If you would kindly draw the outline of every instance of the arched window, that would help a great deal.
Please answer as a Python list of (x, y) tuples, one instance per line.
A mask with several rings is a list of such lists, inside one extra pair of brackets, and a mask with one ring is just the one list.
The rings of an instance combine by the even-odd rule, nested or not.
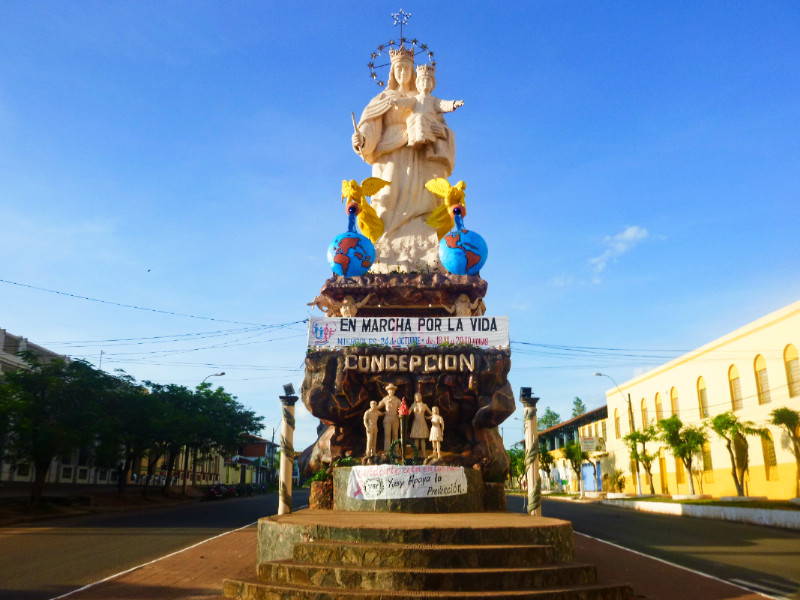
[(647, 406), (645, 397), (641, 401), (641, 406), (642, 420), (643, 428), (647, 427), (649, 422)]
[(728, 372), (730, 394), (732, 410), (735, 411), (740, 410), (743, 406), (743, 401), (741, 387), (738, 370), (735, 365), (731, 365)]
[(616, 438), (618, 439), (621, 437), (620, 426), (619, 409), (615, 409), (614, 413), (615, 431)]
[(754, 362), (754, 368), (757, 391), (758, 398), (758, 402), (760, 405), (770, 403), (771, 399), (765, 359), (761, 355), (757, 355)]
[(701, 375), (697, 381), (697, 392), (701, 419), (709, 417), (708, 406), (708, 402), (706, 386), (704, 379)]
[(778, 479), (777, 462), (774, 445), (771, 433), (767, 432), (767, 436), (761, 439), (762, 448), (765, 470), (765, 476), (768, 481), (773, 481)]
[(671, 414), (678, 416), (679, 414), (679, 409), (678, 396), (676, 388), (672, 387), (670, 391)]
[(800, 362), (798, 359), (798, 353), (797, 349), (793, 344), (788, 344), (784, 351), (784, 359), (789, 395), (791, 397), (800, 396)]
[(655, 407), (656, 417), (657, 421), (661, 421), (664, 417), (663, 418), (662, 405), (661, 400), (660, 393), (656, 393), (655, 398)]

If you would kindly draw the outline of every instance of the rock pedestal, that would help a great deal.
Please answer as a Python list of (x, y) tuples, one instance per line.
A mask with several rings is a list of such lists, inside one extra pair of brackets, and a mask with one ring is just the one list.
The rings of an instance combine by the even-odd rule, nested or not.
[(439, 515), (422, 515), (303, 510), (293, 514), (264, 518), (259, 521), (258, 576), (250, 580), (225, 580), (224, 597), (240, 600), (270, 599), (371, 600), (394, 598), (454, 598), (476, 600), (483, 598), (535, 598), (539, 600), (632, 600), (633, 593), (629, 586), (597, 584), (595, 566), (575, 562), (571, 523), (565, 521), (515, 514), (470, 513)]

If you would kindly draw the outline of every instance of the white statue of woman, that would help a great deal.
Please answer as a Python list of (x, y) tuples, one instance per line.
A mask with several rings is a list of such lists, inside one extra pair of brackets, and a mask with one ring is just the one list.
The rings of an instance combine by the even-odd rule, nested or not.
[(430, 431), (429, 439), (432, 443), (433, 454), (437, 459), (441, 459), (441, 443), (443, 439), (444, 423), (443, 417), (439, 413), (439, 407), (433, 407), (432, 411)]
[(431, 412), (428, 406), (422, 402), (422, 393), (415, 393), (415, 399), (410, 409), (411, 412), (414, 416), (411, 430), (409, 436), (417, 447), (419, 454), (422, 458), (426, 458), (426, 441), (429, 436), (429, 431), (426, 419)]
[(375, 244), (376, 259), (371, 271), (377, 273), (394, 271), (407, 272), (427, 268), (431, 270), (441, 270), (438, 255), (438, 238), (435, 230), (426, 223), (426, 219), (441, 201), (424, 187), (426, 182), (436, 178), (445, 178), (451, 174), (455, 159), (454, 135), (444, 122), (430, 124), (430, 132), (438, 138), (433, 152), (431, 144), (408, 146), (407, 121), (413, 110), (407, 106), (392, 106), (400, 99), (416, 96), (413, 50), (402, 48), (390, 51), (391, 66), (387, 89), (371, 100), (363, 112), (352, 140), (353, 149), (372, 167), (372, 175), (392, 183), (372, 196), (372, 204), (384, 223), (384, 233)]

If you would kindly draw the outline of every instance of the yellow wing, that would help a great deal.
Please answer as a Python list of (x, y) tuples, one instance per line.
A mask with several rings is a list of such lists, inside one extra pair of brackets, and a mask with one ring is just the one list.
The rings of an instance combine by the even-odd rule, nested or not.
[(425, 186), (430, 192), (439, 197), (445, 199), (447, 195), (451, 188), (450, 184), (446, 179), (442, 178), (437, 178), (428, 181)]
[(464, 200), (465, 198), (465, 191), (466, 185), (464, 181), (459, 181), (456, 185), (451, 188), (447, 194), (446, 203), (448, 206), (452, 206), (456, 204), (465, 204)]
[(363, 234), (373, 242), (377, 241), (383, 233), (384, 229), (384, 224), (373, 207), (366, 202), (362, 202), (361, 206), (361, 210), (357, 218), (358, 225)]
[(360, 188), (363, 195), (370, 197), (372, 196), (384, 187), (391, 183), (376, 177), (369, 177), (362, 181)]
[(455, 224), (448, 211), (446, 205), (440, 204), (431, 213), (426, 222), (430, 226), (436, 229), (438, 238), (440, 240), (453, 228)]
[(346, 181), (348, 180), (342, 180), (342, 199), (348, 198), (356, 202), (360, 201), (361, 195), (361, 191), (356, 181), (354, 180)]

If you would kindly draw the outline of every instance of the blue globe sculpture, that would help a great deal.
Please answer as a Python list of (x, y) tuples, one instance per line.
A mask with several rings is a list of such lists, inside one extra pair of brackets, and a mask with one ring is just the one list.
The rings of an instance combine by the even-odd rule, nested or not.
[(355, 213), (351, 212), (349, 216), (349, 224), (348, 231), (335, 237), (328, 247), (327, 258), (330, 266), (334, 274), (346, 277), (353, 277), (365, 274), (375, 261), (375, 249), (373, 243), (365, 236), (355, 231)]
[(451, 273), (457, 275), (477, 275), (485, 263), (488, 256), (488, 247), (482, 236), (465, 228), (461, 214), (455, 213), (454, 218), (456, 226), (439, 241), (439, 255), (441, 263)]

